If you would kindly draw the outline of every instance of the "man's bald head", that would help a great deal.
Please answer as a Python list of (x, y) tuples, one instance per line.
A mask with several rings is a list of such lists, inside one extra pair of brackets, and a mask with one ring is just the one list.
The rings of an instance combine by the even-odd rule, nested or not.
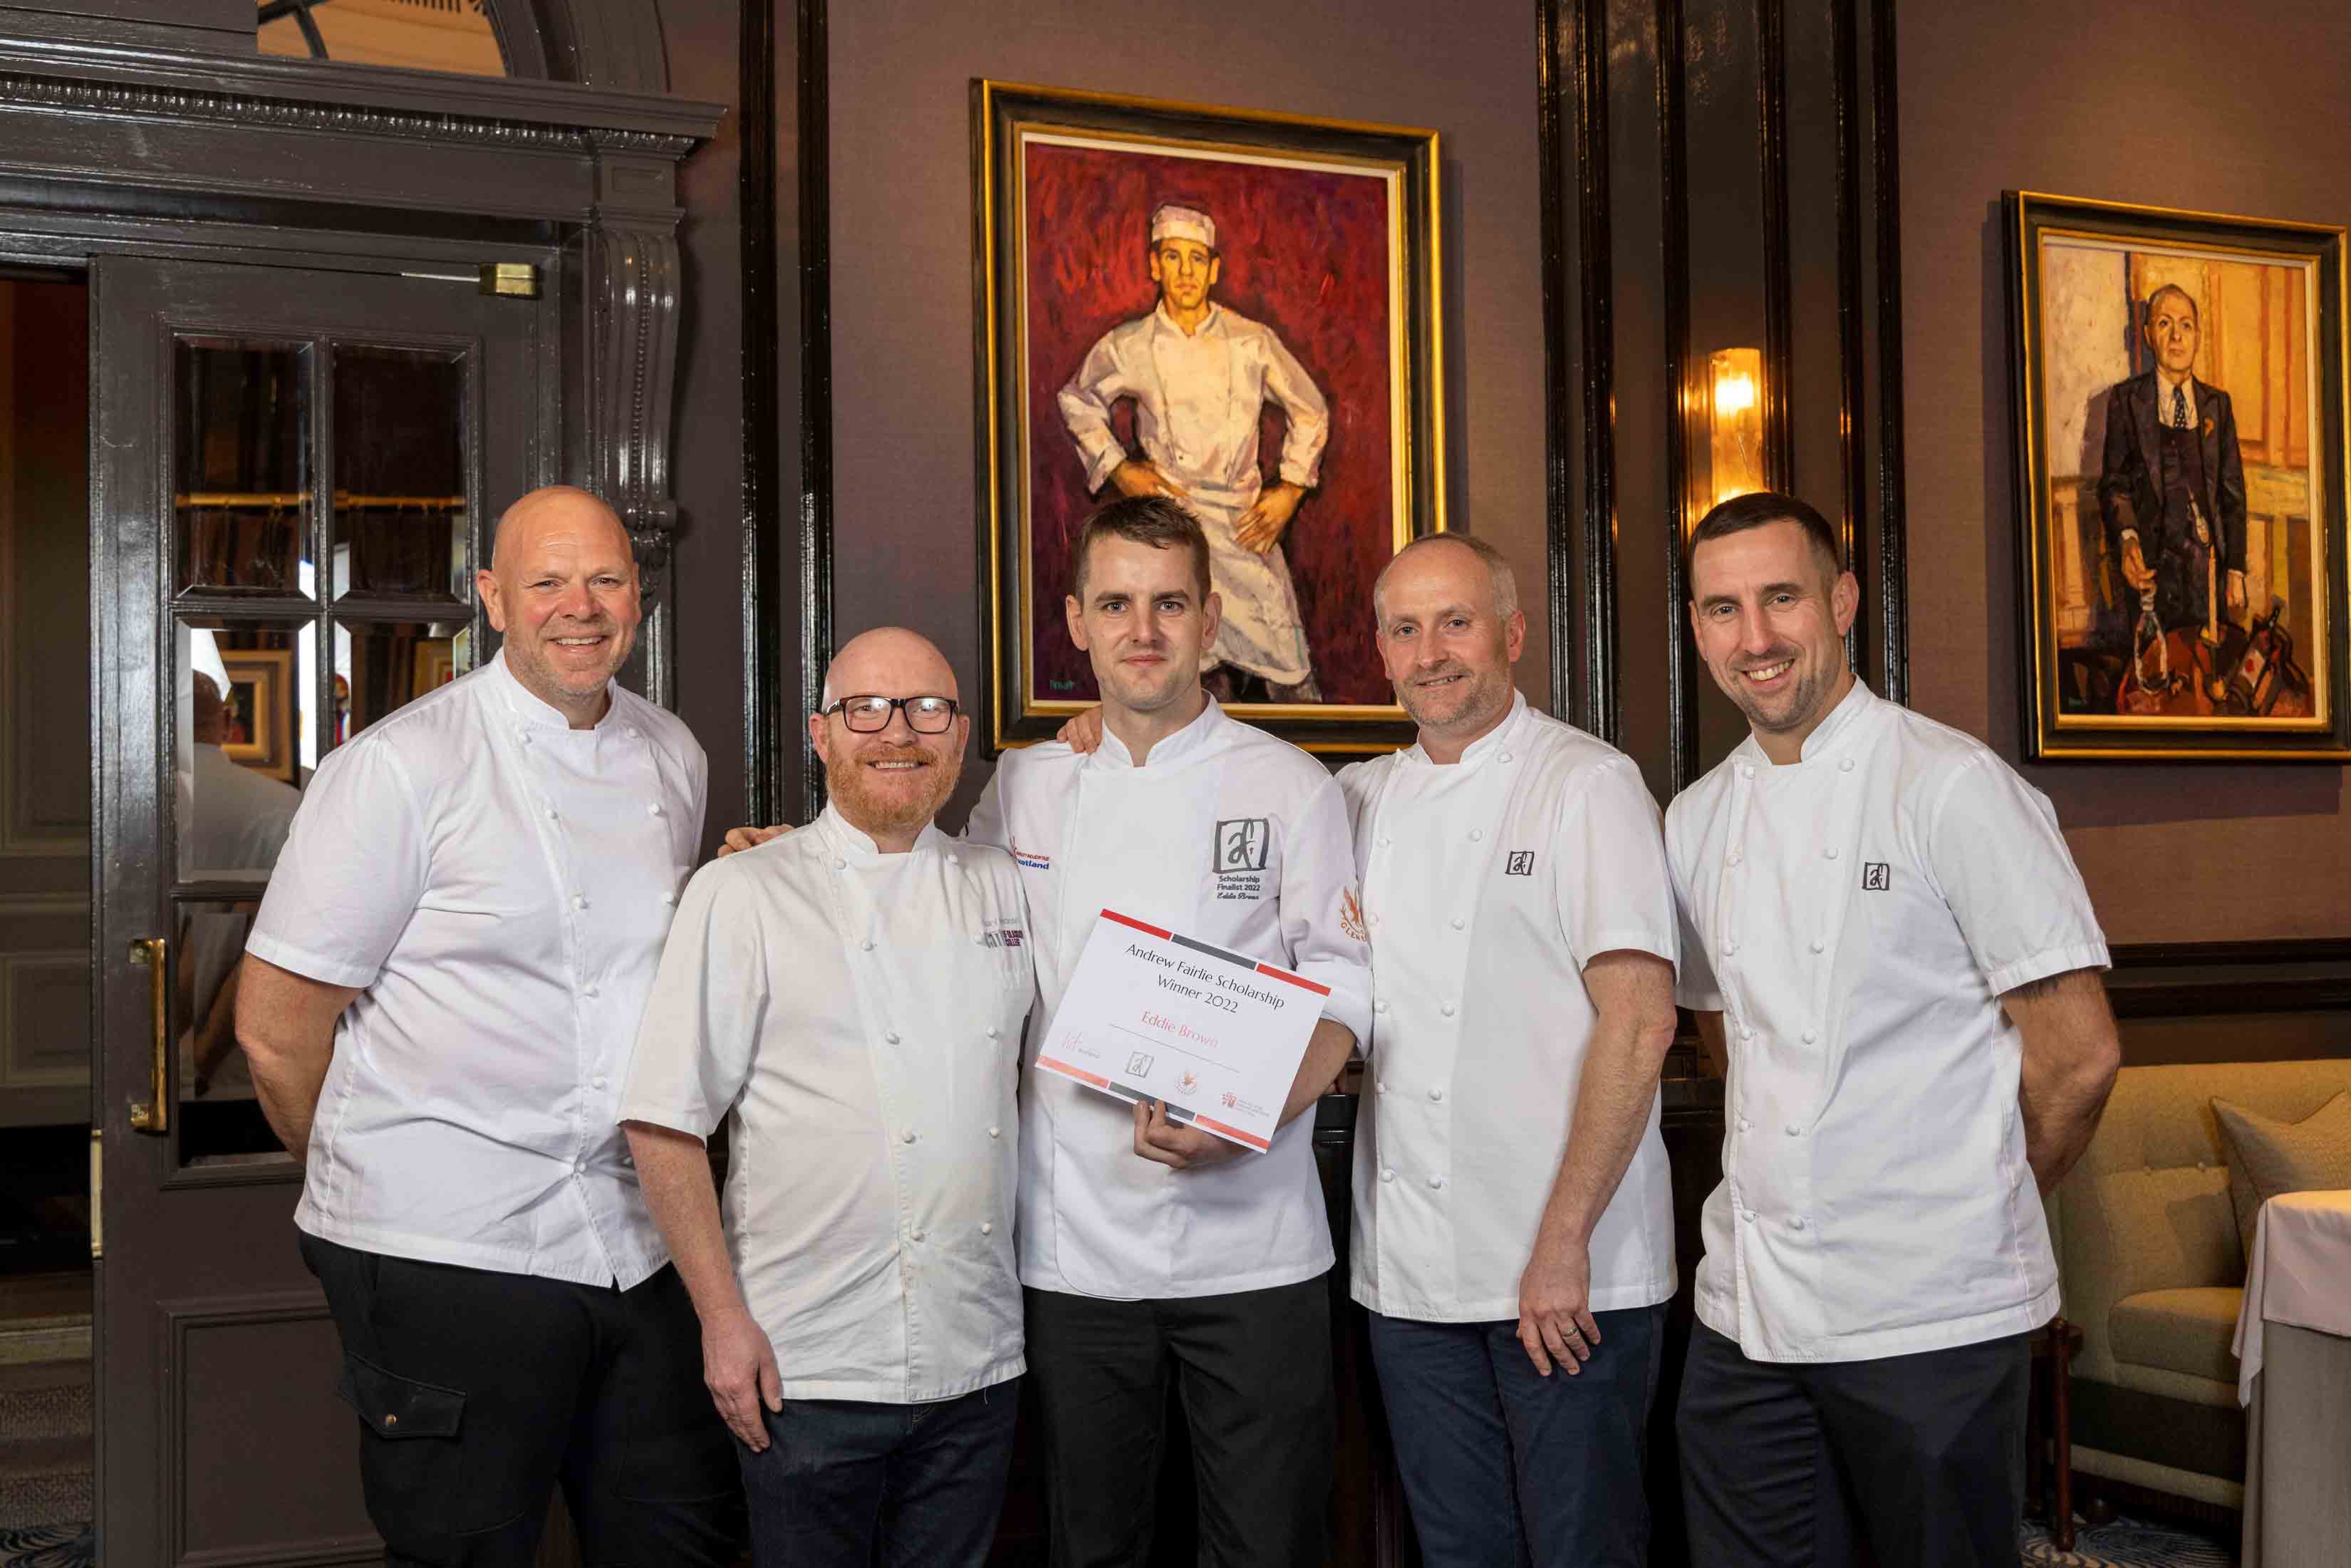
[(608, 683), (627, 660), (642, 614), (637, 569), (627, 531), (611, 507), (583, 489), (559, 485), (528, 492), (507, 508), (497, 524), (490, 568), (477, 572), (476, 585), (492, 625), (504, 635), (503, 655), (507, 669), (532, 695), (565, 714), (576, 728), (595, 725), (609, 706)]
[(860, 633), (841, 647), (828, 668), (820, 703), (827, 707), (841, 697), (855, 695), (902, 696), (924, 695), (960, 697), (955, 672), (944, 654), (929, 639), (904, 627), (882, 627)]

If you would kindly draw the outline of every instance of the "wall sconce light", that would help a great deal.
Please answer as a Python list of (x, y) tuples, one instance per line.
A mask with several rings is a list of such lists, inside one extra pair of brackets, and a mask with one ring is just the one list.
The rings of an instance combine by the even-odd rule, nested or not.
[(1763, 377), (1761, 350), (1750, 348), (1731, 348), (1715, 351), (1709, 355), (1706, 395), (1709, 449), (1708, 507), (1766, 487), (1763, 449)]

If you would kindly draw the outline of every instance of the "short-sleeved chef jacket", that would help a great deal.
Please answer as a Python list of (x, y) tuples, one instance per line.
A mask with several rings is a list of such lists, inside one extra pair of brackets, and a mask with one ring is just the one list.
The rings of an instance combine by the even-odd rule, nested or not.
[(1323, 1013), (1364, 1038), (1370, 1018), (1369, 978), (1344, 803), (1330, 774), (1301, 749), (1231, 719), (1211, 700), (1192, 724), (1155, 744), (1141, 768), (1113, 733), (1086, 757), (1055, 742), (1006, 753), (970, 819), (969, 838), (1006, 848), (1019, 867), (1036, 931), (1040, 1007), (1030, 1019), (1023, 1079), (1019, 1243), (1022, 1282), (1040, 1289), (1126, 1300), (1194, 1297), (1290, 1285), (1327, 1270), (1334, 1259), (1312, 1155), (1311, 1113), (1279, 1130), (1269, 1151), (1179, 1173), (1134, 1155), (1128, 1104), (1032, 1066), (1098, 913), (1107, 907), (1290, 970), (1330, 988)]
[(745, 1301), (774, 1347), (786, 1398), (909, 1403), (948, 1398), (1019, 1375), (1025, 1364), (1014, 1242), (1018, 1050), (1035, 990), (1021, 888), (1008, 854), (925, 829), (910, 852), (884, 853), (831, 806), (809, 830), (705, 866), (688, 885), (640, 1030), (621, 1115), (703, 1136), (731, 1117), (723, 1221)]
[(1687, 1007), (1723, 1012), (1730, 1061), (1724, 1179), (1705, 1206), (1698, 1316), (1758, 1361), (1852, 1361), (1946, 1348), (2030, 1331), (2057, 1311), (2058, 1279), (2018, 1105), (2022, 1040), (1998, 998), (2027, 982), (2108, 962), (2104, 938), (2048, 802), (1978, 740), (1878, 698), (1859, 682), (1805, 741), (1798, 763), (1775, 767), (1751, 737), (1669, 807), (1666, 837), (1687, 933), (1679, 998)]
[[(1373, 949), (1374, 993), (1369, 1092), (1357, 1113), (1351, 1289), (1356, 1301), (1384, 1315), (1450, 1323), (1518, 1317), (1520, 1284), (1562, 1163), (1595, 1012), (1581, 975), (1585, 963), (1606, 951), (1639, 951), (1676, 963), (1678, 934), (1656, 806), (1632, 761), (1602, 741), (1534, 710), (1516, 695), (1509, 716), (1449, 766), (1433, 763), (1419, 746), (1347, 768), (1339, 778), (1351, 807)], [(1604, 1312), (1667, 1301), (1676, 1288), (1669, 1178), (1655, 1095), (1625, 1175), (1590, 1238), (1591, 1307)]]
[(676, 902), (699, 845), (707, 767), (703, 750), (677, 717), (615, 685), (603, 720), (580, 731), (513, 677), (500, 654), (485, 666), (397, 710), (328, 756), (305, 795), (247, 943), (252, 954), (287, 971), (362, 992), (342, 1017), (315, 1115), (298, 1227), (343, 1246), (390, 1255), (588, 1283), (634, 1286), (668, 1261), (616, 1122), (623, 1071)]

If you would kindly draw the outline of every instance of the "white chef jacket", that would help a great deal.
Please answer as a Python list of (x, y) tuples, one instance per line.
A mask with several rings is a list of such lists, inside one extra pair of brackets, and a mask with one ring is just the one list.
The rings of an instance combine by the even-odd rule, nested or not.
[(513, 678), (501, 654), (479, 670), (416, 699), (328, 755), (305, 795), (246, 947), (278, 967), (363, 992), (342, 1015), (315, 1118), (298, 1226), (328, 1240), (383, 1254), (595, 1284), (636, 1285), (667, 1262), (616, 1122), (622, 1073), (678, 894), (699, 847), (706, 774), (705, 754), (676, 716), (615, 685), (603, 721), (581, 731)]
[(1670, 806), (1666, 837), (1686, 920), (1680, 1001), (1694, 1009), (1723, 1011), (1729, 1057), (1724, 1180), (1706, 1203), (1696, 1303), (1698, 1318), (1759, 1361), (1854, 1361), (1951, 1347), (2029, 1331), (2056, 1312), (2059, 1282), (2018, 1107), (2022, 1040), (1998, 998), (2032, 980), (2108, 963), (2104, 938), (2048, 802), (1978, 740), (1876, 697), (1860, 682), (1805, 741), (1800, 762), (1776, 768), (1751, 737)]
[(1334, 1260), (1311, 1145), (1311, 1113), (1276, 1132), (1270, 1151), (1180, 1173), (1134, 1155), (1130, 1105), (1032, 1065), (1099, 912), (1107, 907), (1291, 971), (1329, 988), (1323, 1014), (1364, 1038), (1370, 1019), (1368, 956), (1362, 936), (1344, 801), (1323, 767), (1295, 747), (1228, 717), (1212, 700), (1192, 724), (1155, 744), (1141, 768), (1113, 732), (1086, 757), (1053, 742), (1006, 753), (970, 819), (969, 838), (1008, 848), (1020, 869), (1037, 938), (1036, 963), (1042, 1005), (1030, 1018), (1020, 1093), (1019, 1272), (1029, 1287), (1109, 1298), (1163, 1300), (1270, 1288), (1318, 1276)]
[(688, 883), (639, 1033), (620, 1115), (704, 1136), (731, 1116), (723, 1218), (738, 1283), (777, 1355), (784, 1396), (908, 1403), (950, 1398), (1016, 1376), (1024, 1369), (1020, 1294), (1013, 1247), (1019, 1040), (1035, 990), (1019, 876), (1002, 850), (956, 841), (927, 827), (908, 853), (885, 854), (830, 805), (810, 830), (707, 865)]
[(1270, 329), (1213, 304), (1196, 331), (1188, 335), (1167, 316), (1164, 303), (1150, 314), (1121, 325), (1102, 337), (1057, 397), (1062, 418), (1086, 465), (1088, 488), (1099, 489), (1129, 456), (1110, 423), (1113, 405), (1123, 397), (1134, 402), (1136, 436), (1149, 460), (1186, 489), (1186, 506), (1200, 519), (1210, 544), (1212, 580), (1222, 600), (1223, 619), (1207, 664), (1228, 663), (1281, 685), (1303, 683), (1311, 673), (1311, 660), (1286, 560), (1280, 546), (1263, 556), (1238, 544), (1234, 526), (1260, 494), (1259, 420), (1265, 399), (1273, 398), (1286, 416), (1279, 477), (1306, 489), (1314, 486), (1329, 428), (1329, 406), (1311, 378)]
[[(1595, 1011), (1582, 978), (1583, 967), (1603, 952), (1637, 950), (1677, 963), (1679, 938), (1656, 807), (1632, 760), (1593, 737), (1531, 708), (1515, 694), (1510, 716), (1449, 766), (1434, 763), (1420, 746), (1350, 767), (1339, 776), (1352, 815), (1374, 961), (1370, 1091), (1359, 1107), (1355, 1138), (1352, 1290), (1355, 1301), (1384, 1315), (1454, 1323), (1517, 1318), (1520, 1284), (1562, 1162)], [(1651, 1306), (1676, 1291), (1668, 1170), (1653, 1091), (1646, 1125), (1623, 1180), (1591, 1235), (1591, 1307), (1597, 1311)]]

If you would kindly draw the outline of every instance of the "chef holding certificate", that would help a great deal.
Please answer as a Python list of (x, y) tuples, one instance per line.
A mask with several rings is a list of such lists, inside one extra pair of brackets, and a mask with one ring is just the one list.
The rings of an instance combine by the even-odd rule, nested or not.
[[(1197, 1471), (1203, 1562), (1277, 1565), (1322, 1563), (1334, 1430), (1326, 1273), (1334, 1260), (1304, 1113), (1333, 1080), (1370, 1020), (1370, 979), (1343, 800), (1325, 769), (1301, 750), (1227, 717), (1198, 684), (1219, 618), (1200, 526), (1171, 500), (1120, 499), (1093, 515), (1079, 538), (1066, 613), (1072, 638), (1089, 653), (1103, 701), (1104, 738), (1090, 755), (1054, 742), (1006, 753), (971, 819), (967, 836), (1010, 851), (1027, 890), (1042, 1007), (1029, 1025), (1029, 1070), (1022, 1074), (1019, 1255), (1027, 1297), (1029, 1370), (1040, 1399), (1056, 1563), (1137, 1564), (1147, 1559), (1167, 1387), (1180, 1389)], [(1311, 982), (1319, 1017), (1262, 1154), (1170, 1115), (1160, 1098), (1135, 1103), (1035, 1065), (1104, 909), (1159, 932), (1211, 979), (1167, 972), (1205, 994), (1246, 962), (1282, 971), (1244, 981), (1271, 995)], [(1176, 946), (1177, 936), (1222, 956)]]

